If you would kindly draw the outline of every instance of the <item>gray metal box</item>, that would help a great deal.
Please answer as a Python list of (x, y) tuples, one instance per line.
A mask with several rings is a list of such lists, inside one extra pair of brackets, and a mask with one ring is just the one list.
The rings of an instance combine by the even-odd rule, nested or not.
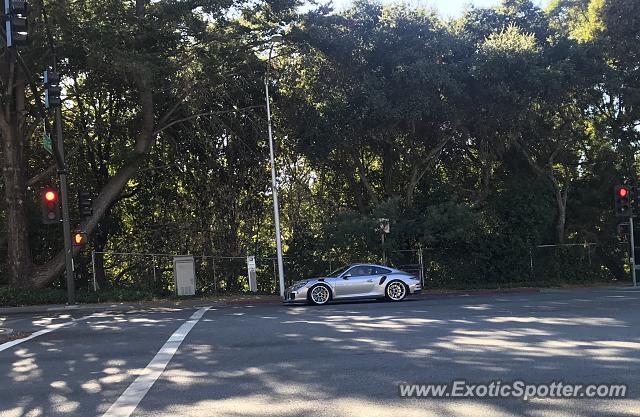
[(193, 256), (174, 256), (173, 260), (174, 270), (174, 274), (176, 293), (179, 296), (190, 296), (195, 295), (196, 284), (195, 261)]

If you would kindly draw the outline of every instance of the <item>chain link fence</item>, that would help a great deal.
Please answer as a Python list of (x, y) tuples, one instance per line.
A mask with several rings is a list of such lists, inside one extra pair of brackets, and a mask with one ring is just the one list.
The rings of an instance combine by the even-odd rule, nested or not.
[[(173, 294), (175, 290), (173, 258), (178, 255), (162, 253), (101, 252), (93, 251), (90, 259), (76, 259), (76, 275), (79, 286), (84, 286), (95, 291), (109, 287), (147, 290), (159, 294)], [(246, 256), (223, 256), (193, 255), (196, 271), (196, 294), (217, 294), (245, 292), (249, 290), (249, 283)], [(285, 285), (290, 285), (295, 281), (313, 276), (321, 276), (350, 263), (362, 262), (381, 263), (381, 257), (370, 253), (350, 253), (328, 254), (322, 258), (304, 261), (283, 258), (285, 273)], [(277, 257), (255, 257), (258, 293), (277, 294), (279, 290), (277, 261)], [(422, 249), (393, 251), (388, 254), (388, 264), (423, 278)]]
[(475, 252), (458, 248), (446, 250), (433, 248), (423, 249), (422, 262), (424, 273), (423, 284), (425, 288), (447, 288), (458, 289), (548, 286), (613, 281), (616, 274), (611, 268), (615, 266), (620, 268), (627, 267), (626, 248), (621, 246), (612, 251), (608, 245), (603, 252), (607, 254), (607, 260), (602, 256), (596, 243), (584, 243), (576, 244), (563, 244), (539, 245), (531, 247), (505, 247), (502, 251), (488, 250), (484, 252), (474, 247)]
[[(505, 270), (498, 269), (505, 259), (480, 259), (461, 256), (430, 248), (423, 248), (389, 251), (385, 256), (389, 265), (420, 277), (425, 288), (481, 288), (507, 286), (524, 286), (545, 284), (578, 283), (611, 279), (611, 273), (597, 254), (595, 242), (581, 244), (541, 245), (530, 248), (527, 255), (520, 256), (516, 263), (511, 257)], [(90, 260), (76, 262), (76, 272), (79, 284), (94, 290), (108, 287), (117, 288), (143, 289), (158, 294), (173, 294), (175, 290), (173, 263), (174, 254), (153, 253), (93, 252)], [(196, 271), (196, 294), (209, 294), (241, 293), (249, 290), (249, 283), (246, 256), (194, 256)], [(381, 263), (382, 255), (369, 253), (340, 252), (312, 259), (300, 259), (284, 258), (285, 282), (287, 286), (300, 279), (324, 275), (347, 264), (359, 262)], [(276, 257), (255, 257), (258, 293), (277, 294), (279, 290), (277, 261)]]
[[(144, 289), (161, 294), (170, 294), (175, 292), (173, 258), (178, 255), (158, 253), (93, 252), (87, 278), (90, 280), (89, 286), (95, 290), (106, 286), (124, 288)], [(249, 287), (246, 257), (222, 256), (200, 256), (194, 255), (196, 274), (196, 293), (203, 294), (234, 293), (248, 291)], [(258, 293), (276, 293), (278, 280), (277, 271), (277, 261), (275, 257), (256, 257), (256, 266)], [(285, 269), (288, 262), (284, 259)]]
[[(577, 283), (607, 280), (612, 278), (612, 274), (597, 252), (597, 243), (585, 243), (577, 244), (557, 244), (541, 245), (531, 248), (529, 256), (530, 281), (535, 282), (546, 282)], [(619, 248), (621, 257), (617, 262), (622, 266), (628, 261), (624, 257), (628, 243), (621, 242)]]

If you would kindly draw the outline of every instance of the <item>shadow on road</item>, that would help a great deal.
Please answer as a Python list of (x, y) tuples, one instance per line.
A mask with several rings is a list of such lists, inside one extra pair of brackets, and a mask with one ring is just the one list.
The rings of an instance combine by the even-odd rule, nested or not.
[[(266, 305), (223, 308), (209, 311), (190, 334), (162, 376), (136, 410), (134, 416), (371, 416), (508, 416), (586, 416), (629, 417), (640, 410), (638, 395), (640, 347), (638, 314), (631, 314), (640, 297), (636, 292), (604, 288), (600, 291), (433, 299), (393, 303), (365, 301), (335, 304), (321, 307)], [(0, 388), (0, 416), (100, 416), (143, 369), (171, 333), (190, 315), (190, 311), (167, 312), (107, 314), (16, 347), (12, 352), (2, 352), (0, 367), (7, 383)], [(440, 383), (463, 378), (472, 383), (521, 379), (533, 384), (559, 380), (569, 383), (629, 383), (631, 400), (503, 400), (399, 399), (398, 383)]]

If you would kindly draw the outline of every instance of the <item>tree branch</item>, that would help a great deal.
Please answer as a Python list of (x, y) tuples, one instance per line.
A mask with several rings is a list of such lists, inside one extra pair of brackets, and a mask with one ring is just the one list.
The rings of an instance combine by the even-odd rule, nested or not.
[(255, 106), (250, 106), (233, 110), (228, 110), (209, 112), (200, 113), (179, 119), (173, 121), (168, 123), (163, 126), (156, 129), (153, 133), (155, 135), (172, 126), (176, 124), (180, 123), (201, 117), (208, 116), (224, 114), (228, 113), (241, 112), (252, 109), (265, 107), (263, 105), (253, 105)]
[[(31, 187), (48, 177), (51, 177), (55, 172), (58, 165), (54, 163), (41, 172), (37, 174), (30, 178), (27, 182), (27, 186)], [(71, 158), (80, 150), (80, 146), (78, 146), (73, 149), (67, 154), (67, 158)]]

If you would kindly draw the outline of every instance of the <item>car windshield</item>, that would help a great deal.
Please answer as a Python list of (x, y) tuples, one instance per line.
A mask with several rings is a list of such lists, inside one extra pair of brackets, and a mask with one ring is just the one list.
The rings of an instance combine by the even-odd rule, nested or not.
[(337, 277), (351, 267), (351, 265), (347, 265), (334, 271), (329, 274), (328, 273), (328, 277)]

